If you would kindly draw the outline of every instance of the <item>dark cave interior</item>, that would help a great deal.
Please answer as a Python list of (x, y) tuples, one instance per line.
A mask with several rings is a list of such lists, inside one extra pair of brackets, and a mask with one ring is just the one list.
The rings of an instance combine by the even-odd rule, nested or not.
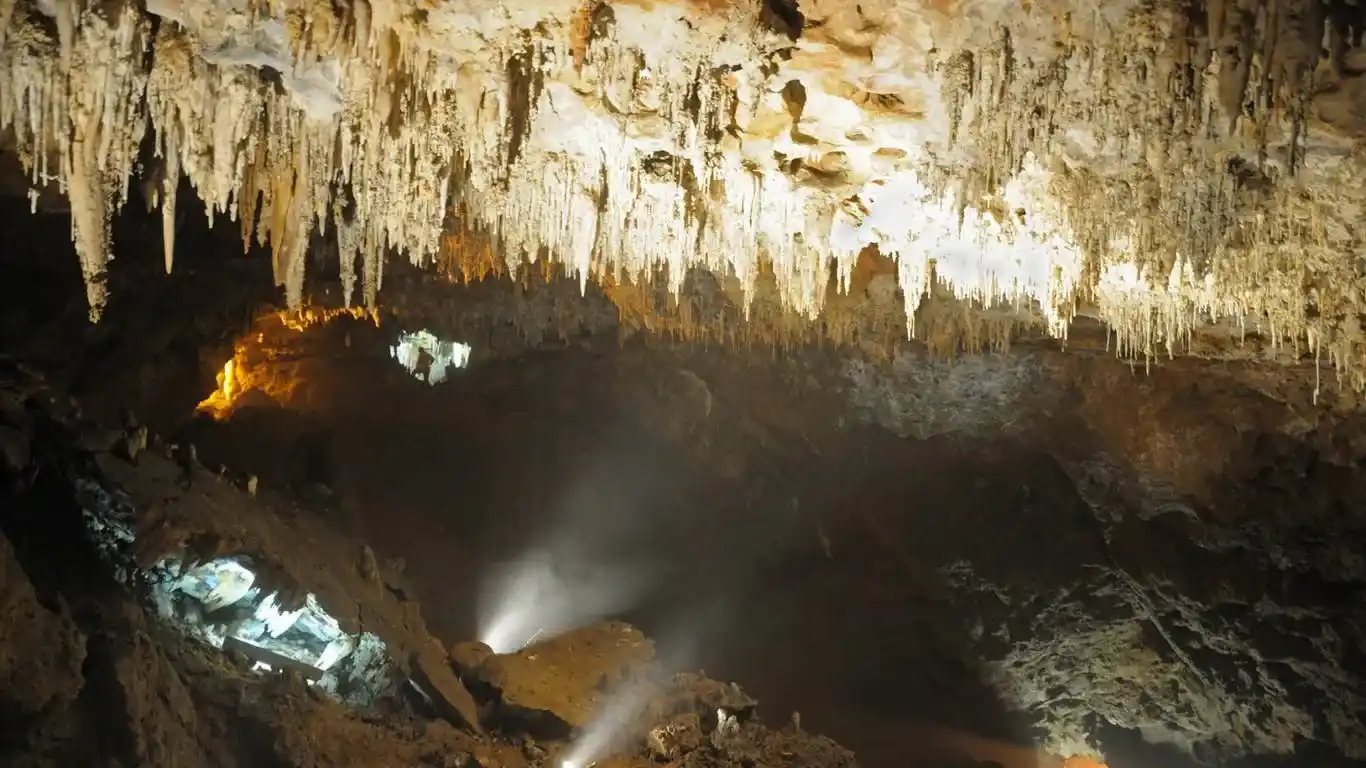
[[(1110, 356), (1023, 343), (1003, 355), (941, 361), (908, 342), (892, 361), (857, 361), (847, 348), (739, 350), (622, 332), (605, 297), (570, 282), (453, 284), (399, 264), (386, 277), (378, 320), (345, 316), (298, 331), (282, 327), (267, 254), (242, 252), (236, 228), (191, 213), (181, 225), (175, 274), (162, 275), (159, 223), (130, 205), (116, 222), (111, 304), (100, 325), (87, 324), (67, 218), (5, 199), (0, 219), (0, 363), (44, 381), (45, 404), (5, 402), (6, 495), (0, 525), (17, 555), (0, 591), (30, 581), (40, 604), (90, 637), (66, 705), (27, 706), (22, 685), (0, 685), (0, 724), (0, 763), (7, 765), (354, 765), (269, 745), (308, 714), (280, 709), (206, 716), (234, 691), (286, 685), (274, 679), (215, 678), (195, 652), (175, 651), (134, 691), (120, 670), (137, 644), (176, 643), (146, 629), (82, 539), (72, 496), (41, 459), (87, 449), (132, 414), (168, 444), (195, 445), (195, 461), (220, 484), (244, 481), (394, 565), (432, 634), (446, 645), (487, 635), (492, 574), (532, 552), (546, 553), (553, 584), (586, 592), (562, 610), (560, 629), (620, 618), (655, 638), (661, 657), (744, 686), (775, 728), (791, 718), (840, 742), (866, 767), (1064, 764), (1045, 752), (1090, 741), (1111, 768), (1205, 765), (1366, 766), (1366, 687), (1365, 444), (1360, 415), (1313, 406), (1301, 379), (1249, 367), (1176, 359), (1146, 373)], [(421, 329), (472, 346), (469, 364), (430, 386), (392, 359), (397, 334)], [(6, 595), (0, 678), (27, 664), (25, 617)], [(246, 388), (223, 415), (195, 412), (236, 350)], [(200, 721), (166, 726), (140, 696), (183, 698)], [(238, 751), (209, 755), (147, 745), (179, 728), (201, 750), (231, 735)], [(334, 277), (320, 272), (311, 287), (319, 304), (335, 303)], [(484, 755), (478, 765), (516, 765), (512, 757)], [(176, 680), (214, 680), (197, 693)]]

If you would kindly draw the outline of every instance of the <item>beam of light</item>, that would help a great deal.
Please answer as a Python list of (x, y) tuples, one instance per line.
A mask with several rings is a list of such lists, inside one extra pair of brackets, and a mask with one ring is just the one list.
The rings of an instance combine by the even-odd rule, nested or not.
[(645, 724), (642, 720), (653, 695), (659, 691), (655, 683), (673, 673), (691, 667), (699, 656), (704, 639), (716, 636), (723, 613), (718, 606), (709, 604), (681, 611), (655, 641), (661, 652), (650, 669), (652, 674), (634, 678), (608, 693), (606, 699), (587, 726), (583, 728), (559, 758), (558, 768), (591, 768), (593, 764), (632, 748), (630, 740), (642, 738)]
[(624, 741), (636, 732), (633, 727), (648, 703), (651, 689), (646, 683), (631, 683), (612, 693), (605, 704), (590, 723), (571, 744), (560, 760), (560, 768), (588, 768), (598, 761), (611, 756), (625, 746)]
[(572, 553), (537, 550), (525, 554), (494, 574), (485, 585), (479, 607), (479, 640), (496, 653), (512, 653), (532, 644), (625, 610), (635, 603), (648, 582), (638, 570), (628, 566), (599, 564)]

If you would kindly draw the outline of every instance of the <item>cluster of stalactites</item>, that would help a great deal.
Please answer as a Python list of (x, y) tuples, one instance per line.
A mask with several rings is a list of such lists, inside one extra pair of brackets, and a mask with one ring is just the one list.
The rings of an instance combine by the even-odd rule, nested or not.
[[(957, 145), (971, 148), (973, 160), (945, 174), (945, 182), (972, 190), (1014, 175), (1031, 155), (1062, 171), (1051, 182), (1066, 238), (1085, 253), (1088, 275), (1079, 292), (1111, 327), (1120, 355), (1143, 358), (1176, 353), (1201, 323), (1227, 318), (1280, 344), (1322, 355), (1360, 389), (1364, 345), (1358, 318), (1366, 301), (1356, 263), (1365, 250), (1355, 224), (1365, 205), (1366, 164), (1335, 146), (1334, 126), (1311, 125), (1310, 99), (1341, 77), (1357, 21), (1314, 0), (1233, 0), (1196, 7), (1175, 3), (1147, 3), (1117, 30), (1112, 44), (1060, 44), (1051, 59), (1020, 58), (1008, 30), (1001, 30), (994, 44), (945, 61)], [(1315, 157), (1314, 146), (1326, 147), (1327, 157)]]
[[(374, 306), (382, 273), (380, 254), (388, 248), (401, 249), (420, 262), (437, 253), (457, 130), (452, 115), (453, 94), (394, 89), (389, 74), (366, 59), (347, 64), (344, 111), (321, 121), (272, 86), (252, 67), (212, 64), (203, 57), (201, 40), (178, 24), (161, 24), (153, 41), (149, 17), (133, 4), (90, 5), (57, 0), (55, 25), (42, 18), (42, 5), (22, 0), (3, 4), (0, 88), (0, 130), (14, 128), (20, 155), (34, 189), (54, 182), (70, 197), (75, 245), (83, 268), (92, 320), (98, 320), (105, 305), (105, 267), (111, 256), (109, 223), (112, 213), (126, 202), (129, 181), (138, 171), (138, 149), (150, 123), (160, 164), (146, 191), (162, 211), (166, 270), (173, 269), (177, 190), (184, 175), (204, 202), (211, 219), (222, 214), (241, 222), (245, 247), (254, 240), (270, 247), (277, 282), (285, 286), (290, 306), (300, 304), (308, 252), (333, 227), (349, 304), (359, 270), (364, 303)], [(392, 37), (377, 49), (382, 57), (398, 59)], [(304, 41), (321, 25), (303, 28)]]
[[(1201, 320), (1230, 315), (1281, 338), (1308, 339), (1338, 366), (1353, 366), (1361, 354), (1354, 260), (1362, 245), (1337, 203), (1306, 192), (1309, 181), (1360, 190), (1358, 164), (1317, 167), (1306, 153), (1306, 110), (1322, 38), (1344, 45), (1315, 2), (1235, 0), (1209, 5), (1201, 19), (1177, 1), (1141, 4), (1106, 37), (1076, 42), (1060, 27), (1054, 45), (1022, 45), (1004, 23), (981, 43), (927, 62), (947, 114), (948, 135), (896, 149), (882, 176), (854, 181), (799, 155), (812, 139), (783, 117), (760, 113), (787, 81), (815, 89), (822, 73), (785, 71), (753, 9), (703, 13), (692, 3), (641, 9), (589, 1), (568, 17), (516, 32), (455, 63), (408, 17), (377, 22), (364, 1), (339, 14), (332, 4), (248, 4), (250, 12), (285, 29), (294, 63), (281, 88), (250, 67), (208, 59), (192, 24), (162, 23), (153, 42), (145, 15), (130, 4), (45, 3), (56, 23), (41, 19), (37, 0), (0, 0), (0, 127), (13, 126), (35, 185), (56, 182), (71, 196), (75, 244), (86, 276), (92, 317), (103, 307), (110, 212), (123, 203), (145, 123), (167, 168), (160, 194), (168, 271), (173, 265), (177, 181), (187, 178), (211, 213), (240, 220), (244, 242), (267, 244), (291, 306), (300, 304), (310, 251), (328, 247), (338, 259), (345, 298), (373, 308), (383, 276), (383, 254), (398, 251), (420, 265), (437, 254), (451, 216), (493, 240), (510, 267), (549, 256), (580, 280), (647, 281), (661, 273), (676, 294), (690, 268), (702, 267), (737, 283), (746, 309), (766, 264), (784, 305), (809, 319), (820, 315), (831, 284), (846, 290), (857, 255), (870, 245), (895, 258), (910, 334), (922, 298), (935, 280), (963, 299), (1041, 310), (1051, 333), (1064, 337), (1079, 299), (1094, 300), (1125, 355), (1171, 354)], [(307, 72), (336, 71), (336, 108), (308, 108), (295, 88)], [(875, 150), (855, 145), (822, 148), (825, 157)], [(870, 106), (862, 134), (882, 136)], [(1313, 313), (1306, 311), (1305, 281), (1312, 283)]]
[(71, 0), (57, 0), (44, 6), (51, 18), (43, 18), (36, 5), (4, 3), (0, 21), (0, 131), (12, 128), (16, 145), (34, 188), (55, 183), (70, 198), (73, 241), (81, 263), (91, 319), (98, 320), (106, 304), (105, 269), (112, 256), (110, 223), (113, 212), (127, 200), (129, 182), (136, 160), (145, 117), (143, 95), (147, 73), (142, 59), (150, 40), (148, 19), (134, 4), (114, 2), (87, 7)]

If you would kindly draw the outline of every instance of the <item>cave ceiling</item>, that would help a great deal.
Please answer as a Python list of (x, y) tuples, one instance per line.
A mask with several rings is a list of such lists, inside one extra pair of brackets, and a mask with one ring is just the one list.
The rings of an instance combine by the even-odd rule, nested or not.
[[(454, 0), (146, 0), (0, 0), (0, 127), (35, 191), (55, 186), (66, 195), (92, 319), (105, 307), (112, 218), (146, 172), (146, 141), (160, 160), (155, 201), (165, 214), (166, 269), (173, 268), (175, 209), (182, 175), (218, 221), (235, 221), (245, 240), (269, 247), (277, 282), (297, 307), (317, 233), (331, 233), (346, 302), (374, 306), (388, 259), (428, 265), (492, 259), (509, 272), (548, 259), (584, 285), (655, 284), (677, 295), (692, 274), (707, 272), (744, 313), (763, 301), (813, 322), (832, 306), (895, 300), (900, 333), (915, 333), (917, 310), (936, 290), (980, 308), (1028, 314), (1046, 334), (1064, 339), (1079, 312), (1105, 323), (1122, 355), (1168, 354), (1197, 328), (1220, 323), (1332, 364), (1359, 390), (1366, 381), (1361, 313), (1366, 165), (1358, 130), (1366, 110), (1366, 51), (1359, 47), (1366, 7), (1343, 0), (1120, 0), (1087, 4), (1068, 0)], [(869, 257), (886, 265), (873, 282), (859, 267)]]

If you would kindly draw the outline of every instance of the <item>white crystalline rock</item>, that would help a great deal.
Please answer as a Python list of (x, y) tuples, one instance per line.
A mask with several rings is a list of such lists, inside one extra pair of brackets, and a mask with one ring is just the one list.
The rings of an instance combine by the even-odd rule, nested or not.
[(175, 24), (177, 31), (197, 36), (199, 52), (205, 62), (224, 67), (241, 66), (272, 70), (279, 74), (283, 86), (291, 95), (296, 106), (312, 119), (325, 121), (341, 110), (340, 65), (336, 58), (329, 57), (314, 61), (295, 62), (282, 12), (263, 18), (252, 13), (253, 4), (245, 1), (152, 0), (147, 11)]
[(235, 564), (226, 562), (215, 573), (216, 583), (202, 601), (206, 612), (210, 613), (232, 605), (247, 596), (256, 578), (253, 572)]
[(266, 628), (271, 638), (278, 638), (290, 630), (304, 613), (305, 608), (301, 607), (292, 611), (281, 611), (277, 598), (277, 593), (271, 593), (256, 607), (254, 617), (266, 624)]
[[(444, 381), (450, 367), (463, 368), (468, 364), (472, 349), (469, 345), (458, 342), (444, 341), (426, 330), (413, 333), (402, 333), (396, 344), (391, 347), (391, 357), (416, 378), (434, 386)], [(421, 366), (424, 353), (428, 358), (426, 367)]]
[(976, 299), (988, 305), (998, 302), (1037, 301), (1055, 334), (1063, 335), (1071, 318), (1066, 309), (1080, 277), (1084, 256), (1057, 221), (1046, 191), (1050, 175), (1038, 167), (1031, 156), (1018, 176), (1006, 184), (1002, 197), (1013, 213), (1002, 219), (987, 215), (970, 205), (961, 207), (954, 195), (939, 197), (911, 171), (869, 183), (859, 194), (861, 216), (849, 205), (840, 210), (831, 243), (848, 258), (841, 259), (841, 279), (847, 281), (853, 265), (853, 256), (866, 245), (875, 244), (898, 260), (908, 319), (911, 323), (925, 291), (931, 263), (936, 275), (961, 297)]
[(1197, 24), (1178, 0), (1085, 4), (1069, 0), (798, 0), (806, 24), (796, 40), (765, 25), (760, 3), (719, 0), (454, 0), (437, 4), (373, 0), (337, 5), (319, 0), (151, 0), (145, 10), (162, 18), (153, 41), (147, 15), (128, 4), (91, 5), (81, 0), (0, 0), (0, 131), (12, 126), (33, 186), (56, 183), (71, 196), (75, 239), (94, 316), (102, 305), (109, 218), (119, 205), (146, 125), (167, 167), (162, 200), (169, 270), (178, 181), (183, 174), (215, 216), (238, 220), (245, 241), (270, 245), (277, 280), (295, 306), (302, 300), (308, 249), (318, 233), (335, 239), (346, 302), (375, 306), (388, 253), (432, 263), (452, 221), (492, 240), (511, 268), (548, 256), (580, 281), (664, 279), (676, 293), (693, 267), (734, 280), (748, 308), (769, 272), (782, 304), (808, 318), (820, 317), (830, 290), (848, 291), (865, 248), (895, 258), (910, 331), (926, 291), (938, 284), (973, 302), (1039, 314), (1053, 335), (1064, 336), (1079, 303), (1094, 302), (1126, 355), (1170, 354), (1200, 321), (1228, 315), (1279, 340), (1304, 340), (1341, 369), (1363, 369), (1356, 255), (1366, 252), (1357, 222), (1366, 205), (1366, 158), (1353, 148), (1351, 89), (1334, 87), (1342, 69), (1318, 65), (1322, 41), (1352, 37), (1312, 12), (1315, 0), (1283, 0), (1276, 25), (1258, 22), (1254, 0), (1214, 4)]
[[(356, 648), (356, 641), (349, 636), (343, 635), (330, 641), (324, 648), (322, 652), (312, 665), (320, 670), (327, 672), (339, 661), (349, 655)], [(375, 636), (364, 633), (361, 637), (368, 637), (373, 640)]]

